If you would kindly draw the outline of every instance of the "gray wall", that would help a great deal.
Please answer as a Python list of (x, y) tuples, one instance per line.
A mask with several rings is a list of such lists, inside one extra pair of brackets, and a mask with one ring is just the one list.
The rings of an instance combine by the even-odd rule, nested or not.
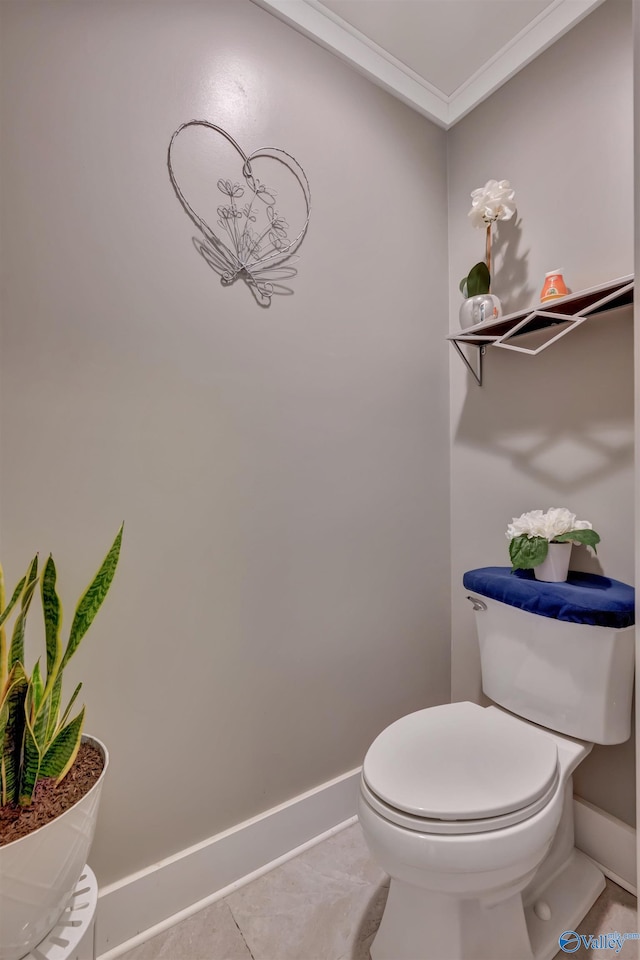
[[(633, 0), (633, 55), (634, 69), (633, 73), (634, 95), (634, 164), (635, 184), (640, 181), (640, 0)], [(634, 366), (635, 376), (635, 435), (636, 449), (640, 448), (640, 304), (636, 298), (634, 304), (635, 360)], [(636, 577), (636, 622), (638, 617), (640, 589), (640, 536), (638, 521), (640, 517), (640, 475), (636, 469), (635, 484), (635, 555)], [(635, 275), (640, 276), (640, 191), (636, 189), (634, 193), (634, 203)], [(640, 785), (636, 776), (636, 812), (640, 805)], [(638, 634), (636, 629), (636, 663), (640, 663), (640, 646)], [(640, 673), (636, 668), (636, 701), (640, 688)], [(640, 864), (640, 845), (636, 834), (636, 862)], [(636, 770), (640, 751), (640, 742), (636, 739)]]
[[(470, 191), (492, 177), (510, 177), (518, 193), (519, 220), (500, 229), (495, 287), (509, 310), (534, 301), (546, 270), (562, 266), (574, 290), (632, 271), (632, 153), (630, 4), (610, 0), (446, 135), (248, 1), (196, 3), (0, 3), (2, 55), (0, 417), (0, 535), (8, 578), (17, 578), (33, 550), (55, 551), (68, 613), (123, 517), (127, 524), (123, 557), (112, 595), (69, 671), (69, 686), (83, 678), (91, 731), (106, 740), (113, 756), (92, 860), (103, 885), (356, 766), (377, 731), (404, 712), (449, 699), (449, 465), (453, 585), (453, 698), (480, 697), (476, 644), (470, 612), (458, 589), (464, 568), (506, 561), (505, 524), (524, 509), (565, 504), (592, 521), (603, 537), (598, 561), (574, 551), (575, 566), (633, 580), (633, 411), (631, 310), (592, 322), (535, 360), (495, 351), (485, 359), (485, 387), (477, 389), (444, 341), (449, 293), (451, 329), (457, 327), (458, 280), (483, 253), (482, 235), (466, 222)], [(205, 116), (227, 127), (246, 149), (273, 143), (298, 156), (310, 176), (314, 211), (291, 295), (260, 311), (243, 284), (225, 290), (192, 249), (193, 229), (172, 193), (165, 165), (168, 138), (179, 122)], [(596, 751), (577, 778), (581, 795), (633, 823), (633, 746)], [(449, 187), (449, 282), (447, 290), (447, 142)]]
[[(505, 529), (511, 518), (531, 509), (567, 505), (581, 518), (590, 520), (603, 538), (596, 560), (583, 548), (573, 550), (572, 565), (634, 583), (633, 412), (633, 335), (631, 307), (589, 322), (536, 358), (490, 349), (485, 359), (485, 384), (480, 390), (451, 351), (452, 529), (452, 687), (454, 700), (480, 697), (478, 652), (470, 608), (459, 586), (465, 568), (509, 562)], [(483, 254), (483, 234), (468, 224), (469, 193), (490, 178), (510, 179), (517, 193), (518, 219), (499, 225), (494, 290), (502, 298), (505, 312), (536, 302), (546, 271), (563, 267), (568, 285), (576, 291), (633, 272), (633, 151), (631, 3), (609, 0), (455, 127), (449, 134), (449, 171), (451, 328), (457, 328), (458, 281)], [(620, 747), (596, 748), (575, 776), (576, 792), (629, 823), (635, 823), (634, 748), (632, 741)]]
[[(3, 563), (16, 580), (32, 551), (55, 552), (68, 613), (122, 520), (127, 521), (122, 560), (109, 600), (69, 670), (68, 684), (84, 678), (89, 731), (105, 740), (113, 756), (92, 861), (104, 885), (356, 766), (373, 737), (395, 717), (449, 698), (449, 591), (446, 180), (446, 134), (248, 1), (194, 3), (36, 2), (2, 2), (2, 282), (0, 515)], [(313, 212), (291, 295), (262, 311), (242, 283), (225, 290), (192, 248), (193, 227), (171, 191), (165, 155), (171, 131), (192, 117), (209, 118), (227, 128), (246, 149), (279, 145), (301, 160), (311, 181)]]

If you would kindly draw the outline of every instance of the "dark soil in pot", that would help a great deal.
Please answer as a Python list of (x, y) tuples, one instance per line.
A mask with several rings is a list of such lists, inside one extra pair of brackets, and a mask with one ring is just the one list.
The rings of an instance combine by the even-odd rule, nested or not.
[(83, 742), (72, 767), (61, 783), (57, 785), (54, 778), (44, 779), (37, 784), (31, 805), (27, 807), (10, 806), (0, 806), (0, 847), (33, 832), (59, 816), (81, 799), (94, 785), (101, 775), (104, 765), (103, 754), (92, 744)]

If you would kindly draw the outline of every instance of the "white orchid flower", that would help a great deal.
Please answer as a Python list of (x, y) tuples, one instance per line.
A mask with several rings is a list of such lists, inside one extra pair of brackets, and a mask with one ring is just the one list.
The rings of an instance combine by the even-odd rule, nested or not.
[(471, 192), (472, 207), (468, 215), (474, 227), (486, 227), (497, 220), (507, 220), (512, 218), (516, 211), (515, 200), (515, 193), (508, 180), (489, 180), (484, 186)]

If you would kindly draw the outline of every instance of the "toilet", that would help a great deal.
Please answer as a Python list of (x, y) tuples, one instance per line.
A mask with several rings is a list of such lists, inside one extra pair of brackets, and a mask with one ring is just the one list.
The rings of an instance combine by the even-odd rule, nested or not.
[(630, 736), (634, 664), (634, 590), (624, 583), (591, 574), (571, 572), (566, 583), (537, 582), (531, 571), (512, 571), (507, 567), (487, 567), (467, 572), (462, 580), (474, 612), (480, 651), (483, 691), (493, 704), (452, 703), (421, 710), (395, 721), (376, 738), (365, 756), (360, 784), (359, 820), (372, 856), (391, 878), (387, 904), (371, 949), (371, 960), (551, 960), (559, 950), (559, 935), (575, 929), (605, 887), (602, 871), (574, 846), (572, 773), (596, 744), (616, 744)]

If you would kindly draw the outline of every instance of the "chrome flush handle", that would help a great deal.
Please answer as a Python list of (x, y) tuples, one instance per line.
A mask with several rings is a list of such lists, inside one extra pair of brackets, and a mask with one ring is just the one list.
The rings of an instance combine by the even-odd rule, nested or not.
[(473, 610), (476, 611), (482, 610), (483, 611), (487, 610), (487, 605), (483, 601), (476, 597), (470, 595), (466, 598), (473, 604)]

